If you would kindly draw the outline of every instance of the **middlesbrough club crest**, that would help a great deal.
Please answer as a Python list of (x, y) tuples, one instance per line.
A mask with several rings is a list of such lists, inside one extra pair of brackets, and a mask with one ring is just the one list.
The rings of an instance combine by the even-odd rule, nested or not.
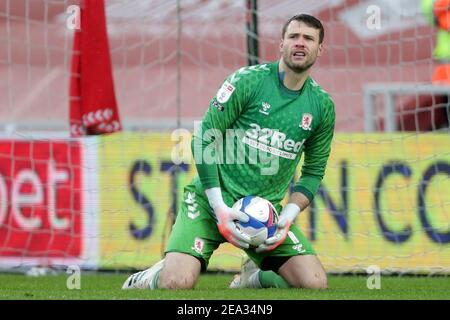
[(197, 237), (196, 237), (194, 242), (194, 246), (190, 249), (192, 249), (199, 254), (203, 254), (204, 241), (201, 238)]
[(300, 126), (303, 130), (311, 130), (311, 128), (313, 117), (311, 114), (307, 113), (305, 113), (304, 115), (303, 113), (302, 120)]

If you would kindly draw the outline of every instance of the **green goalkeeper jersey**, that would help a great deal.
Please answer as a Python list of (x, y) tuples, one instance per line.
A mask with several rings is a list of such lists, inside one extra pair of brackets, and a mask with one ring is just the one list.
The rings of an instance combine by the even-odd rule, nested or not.
[(279, 204), (284, 197), (294, 176), (296, 168), (304, 153), (304, 161), (299, 180), (295, 183), (294, 190), (302, 193), (311, 201), (318, 189), (325, 172), (334, 131), (335, 117), (334, 104), (330, 96), (309, 76), (300, 91), (293, 91), (286, 88), (280, 79), (277, 62), (241, 68), (227, 78), (211, 101), (209, 108), (203, 118), (201, 124), (195, 131), (192, 143), (192, 149), (198, 173), (193, 182), (198, 194), (204, 194), (204, 189), (220, 186), (225, 203), (230, 206), (239, 199), (248, 195), (256, 195), (267, 199), (275, 204)]

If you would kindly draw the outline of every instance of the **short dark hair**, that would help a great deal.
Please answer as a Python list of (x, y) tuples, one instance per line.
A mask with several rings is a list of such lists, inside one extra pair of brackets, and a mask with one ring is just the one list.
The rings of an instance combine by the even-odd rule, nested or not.
[(309, 26), (310, 27), (321, 30), (320, 31), (319, 38), (319, 43), (322, 43), (324, 38), (324, 29), (322, 24), (321, 21), (314, 17), (310, 15), (306, 14), (299, 14), (290, 18), (284, 25), (282, 31), (282, 39), (284, 39), (285, 34), (289, 24), (293, 21), (297, 21), (302, 22)]

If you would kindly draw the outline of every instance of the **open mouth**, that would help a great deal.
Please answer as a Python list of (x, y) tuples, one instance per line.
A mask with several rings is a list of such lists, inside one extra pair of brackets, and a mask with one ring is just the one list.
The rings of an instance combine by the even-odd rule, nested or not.
[(302, 51), (297, 51), (293, 53), (293, 57), (295, 58), (299, 58), (300, 59), (306, 57), (306, 53)]

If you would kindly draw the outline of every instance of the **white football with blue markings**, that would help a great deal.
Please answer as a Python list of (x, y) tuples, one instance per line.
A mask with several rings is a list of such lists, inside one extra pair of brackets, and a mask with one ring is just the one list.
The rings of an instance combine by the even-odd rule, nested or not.
[(261, 197), (255, 196), (247, 196), (237, 201), (233, 206), (233, 208), (242, 212), (249, 216), (249, 221), (246, 223), (236, 221), (237, 228), (243, 233), (249, 236), (251, 240), (250, 244), (255, 247), (261, 244), (269, 237), (273, 236), (276, 230), (276, 224), (278, 220), (278, 214), (271, 202)]

